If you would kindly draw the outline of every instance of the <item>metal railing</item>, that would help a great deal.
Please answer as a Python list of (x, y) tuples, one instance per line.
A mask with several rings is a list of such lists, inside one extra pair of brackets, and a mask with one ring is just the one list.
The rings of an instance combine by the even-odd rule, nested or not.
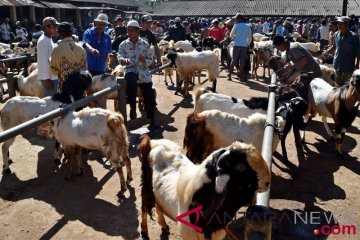
[[(60, 107), (43, 115), (37, 117), (28, 121), (6, 130), (0, 133), (0, 142), (3, 142), (24, 132), (47, 122), (55, 118), (63, 115), (70, 111), (83, 106), (99, 98), (109, 94), (115, 91), (118, 91), (118, 95), (119, 111), (123, 115), (125, 123), (127, 121), (126, 102), (126, 82), (124, 77), (117, 77), (118, 84), (112, 87), (109, 87), (77, 101)], [(158, 68), (152, 69), (150, 73), (161, 71), (163, 69), (171, 66), (171, 64), (167, 64)]]
[[(250, 239), (269, 240), (271, 239), (272, 225), (272, 213), (269, 207), (270, 191), (270, 185), (267, 192), (257, 194), (256, 205), (248, 208), (246, 215), (246, 221), (244, 238), (245, 240)], [(267, 123), (264, 130), (264, 134), (261, 154), (269, 167), (270, 175), (271, 177), (272, 167), (273, 145), (274, 132), (275, 120), (275, 91), (277, 87), (276, 81), (277, 77), (274, 71), (271, 76), (271, 82), (268, 87), (269, 93), (268, 98), (267, 119), (266, 121)]]

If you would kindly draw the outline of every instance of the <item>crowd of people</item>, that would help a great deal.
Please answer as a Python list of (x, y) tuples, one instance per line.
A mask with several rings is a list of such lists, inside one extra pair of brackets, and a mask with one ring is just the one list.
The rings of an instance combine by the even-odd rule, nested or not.
[[(165, 21), (153, 20), (151, 16), (145, 15), (138, 20), (126, 20), (121, 16), (117, 16), (111, 25), (106, 14), (100, 13), (89, 28), (78, 38), (82, 40), (82, 44), (76, 42), (72, 36), (77, 31), (71, 23), (66, 22), (58, 23), (54, 17), (48, 17), (43, 20), (42, 25), (36, 24), (34, 30), (30, 31), (19, 21), (15, 22), (15, 27), (12, 31), (8, 18), (4, 19), (0, 26), (1, 42), (8, 43), (27, 40), (37, 44), (37, 56), (39, 71), (39, 77), (44, 87), (47, 96), (53, 95), (66, 79), (67, 75), (76, 70), (89, 70), (92, 75), (105, 74), (108, 56), (113, 50), (112, 41), (121, 36), (125, 36), (126, 40), (116, 47), (119, 63), (125, 67), (125, 78), (127, 82), (127, 92), (131, 110), (130, 115), (131, 120), (136, 118), (136, 99), (137, 83), (140, 86), (144, 99), (146, 113), (152, 125), (157, 126), (155, 119), (156, 102), (148, 67), (161, 64), (160, 52), (158, 45), (159, 40), (164, 38), (175, 42), (188, 39), (190, 35), (201, 40), (211, 36), (221, 49), (221, 65), (227, 63), (228, 71), (228, 79), (231, 81), (234, 67), (238, 66), (238, 76), (241, 82), (246, 79), (246, 74), (250, 69), (250, 51), (253, 46), (253, 33), (263, 34), (273, 40), (274, 47), (281, 52), (286, 52), (289, 63), (283, 70), (295, 69), (301, 72), (312, 72), (315, 77), (320, 75), (321, 71), (309, 52), (298, 44), (290, 45), (294, 31), (301, 38), (320, 43), (320, 47), (323, 52), (322, 57), (334, 56), (334, 66), (338, 76), (337, 85), (341, 86), (349, 80), (354, 69), (359, 67), (360, 50), (358, 33), (360, 26), (358, 19), (354, 16), (331, 19), (295, 19), (287, 18), (247, 19), (240, 14), (230, 18), (200, 19), (196, 17), (183, 19), (179, 17)], [(232, 58), (230, 63), (227, 48), (233, 42)], [(155, 54), (155, 60), (150, 51), (150, 45), (154, 46)]]

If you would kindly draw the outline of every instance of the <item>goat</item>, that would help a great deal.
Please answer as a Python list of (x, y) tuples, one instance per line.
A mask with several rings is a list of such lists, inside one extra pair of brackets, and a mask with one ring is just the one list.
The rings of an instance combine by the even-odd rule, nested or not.
[(19, 75), (18, 80), (18, 85), (19, 91), (21, 96), (33, 96), (37, 97), (42, 98), (45, 96), (44, 92), (44, 88), (40, 80), (38, 80), (38, 69), (34, 69), (27, 77), (24, 77), (24, 73), (22, 71)]
[(216, 79), (219, 74), (219, 60), (217, 54), (213, 51), (207, 51), (199, 52), (195, 51), (187, 53), (179, 53), (169, 52), (166, 57), (171, 60), (175, 65), (179, 74), (180, 80), (180, 87), (183, 81), (184, 83), (184, 94), (188, 95), (189, 91), (188, 88), (190, 81), (191, 76), (195, 71), (205, 69), (208, 71), (208, 76), (209, 80), (213, 83), (212, 87), (212, 91), (216, 92)]
[(261, 48), (257, 48), (259, 49), (253, 49), (254, 53), (252, 57), (253, 64), (252, 71), (252, 78), (256, 77), (255, 78), (257, 81), (258, 79), (257, 71), (258, 69), (260, 64), (262, 64), (264, 69), (263, 73), (263, 77), (265, 77), (265, 73), (266, 67), (268, 70), (268, 75), (270, 78), (270, 69), (267, 65), (267, 63), (271, 57), (272, 55), (272, 54), (271, 50), (267, 48), (263, 49)]
[(192, 43), (187, 40), (183, 41), (177, 41), (174, 45), (175, 48), (179, 48), (183, 50), (185, 52), (191, 52), (195, 50), (195, 49), (192, 45)]
[(27, 74), (31, 74), (34, 70), (38, 69), (38, 65), (37, 62), (33, 62), (35, 63), (31, 63), (27, 70)]
[[(257, 149), (251, 145), (238, 142), (234, 142), (228, 147), (217, 150), (210, 155), (199, 165), (194, 165), (181, 151), (180, 147), (173, 142), (165, 139), (157, 140), (152, 140), (145, 134), (139, 144), (140, 157), (142, 164), (142, 184), (141, 195), (142, 199), (141, 214), (141, 234), (144, 239), (149, 239), (147, 223), (147, 213), (152, 217), (152, 208), (156, 208), (158, 216), (158, 221), (164, 233), (169, 234), (169, 228), (165, 221), (164, 214), (175, 221), (176, 217), (190, 210), (202, 206), (199, 219), (191, 215), (182, 219), (201, 228), (202, 232), (197, 231), (179, 223), (180, 234), (184, 240), (203, 239), (221, 240), (226, 236), (225, 227), (234, 216), (240, 207), (252, 204), (255, 193), (266, 192), (270, 184), (270, 173), (266, 163)], [(215, 214), (219, 216), (227, 216), (226, 221), (217, 221), (211, 217)]]
[[(170, 79), (171, 83), (171, 85), (174, 85), (174, 83), (172, 79), (173, 71), (173, 67), (169, 67), (164, 69), (165, 80), (164, 81), (166, 86), (168, 86), (167, 77), (167, 75)], [(167, 64), (171, 62), (166, 56), (161, 56), (161, 61), (162, 65), (163, 65)]]
[[(88, 107), (77, 112), (73, 111), (62, 117), (54, 119), (49, 123), (42, 125), (40, 135), (42, 135), (49, 139), (54, 138), (62, 145), (65, 154), (74, 157), (74, 151), (79, 147), (91, 150), (100, 150), (104, 156), (109, 159), (119, 175), (121, 187), (120, 194), (124, 193), (127, 189), (126, 184), (129, 184), (132, 180), (131, 163), (128, 154), (128, 149), (129, 143), (127, 133), (122, 115), (111, 111), (99, 108), (89, 108)], [(81, 160), (81, 155), (76, 155), (79, 169), (78, 172), (80, 175), (83, 171)], [(73, 158), (69, 162), (69, 171), (67, 175), (67, 179), (71, 179), (72, 175), (72, 166)], [(122, 169), (124, 162), (127, 169), (127, 182), (125, 183), (124, 175)]]
[(234, 114), (239, 117), (247, 117), (252, 114), (258, 112), (264, 114), (266, 114), (268, 102), (268, 98), (253, 97), (248, 100), (242, 99), (236, 99), (236, 98), (221, 94), (208, 92), (209, 91), (200, 88), (195, 90), (194, 97), (194, 112), (201, 112), (206, 110), (210, 110), (214, 109), (229, 113)]
[[(342, 153), (342, 144), (346, 131), (351, 125), (357, 115), (359, 104), (357, 100), (360, 92), (360, 70), (355, 70), (349, 83), (346, 84), (339, 88), (334, 88), (329, 84), (319, 77), (312, 80), (309, 87), (308, 102), (308, 108), (304, 118), (305, 122), (308, 121), (310, 112), (315, 111), (315, 116), (318, 112), (322, 117), (322, 121), (329, 136), (333, 138), (332, 134), (327, 123), (327, 118), (332, 117), (335, 123), (336, 141), (336, 156), (341, 159), (344, 157)], [(302, 137), (305, 141), (305, 130)]]
[[(222, 112), (218, 110), (209, 110), (198, 113), (195, 112), (188, 115), (184, 138), (183, 145), (187, 152), (186, 155), (195, 163), (199, 163), (213, 151), (225, 146), (228, 146), (231, 142), (239, 140), (254, 145), (257, 149), (261, 150), (262, 146), (262, 142), (266, 120), (266, 114), (255, 113), (246, 118), (241, 118), (233, 114)], [(284, 119), (277, 117), (278, 124), (280, 129), (283, 129), (285, 123)], [(273, 142), (273, 151), (275, 151), (279, 141), (279, 139), (276, 135)]]
[[(8, 100), (4, 105), (0, 112), (1, 116), (1, 124), (2, 130), (6, 130), (53, 110), (64, 104), (72, 103), (72, 99), (76, 101), (82, 98), (85, 90), (91, 82), (91, 74), (87, 71), (78, 71), (69, 75), (68, 79), (64, 83), (62, 92), (56, 94), (52, 97), (46, 97), (41, 99), (37, 97), (21, 96), (17, 96)], [(11, 173), (9, 166), (9, 149), (15, 140), (15, 136), (5, 141), (2, 146), (3, 165), (4, 163), (3, 173)], [(57, 158), (59, 153), (56, 151), (53, 156)], [(54, 160), (58, 163), (57, 159)]]
[(322, 79), (326, 81), (328, 83), (333, 86), (335, 86), (336, 76), (336, 72), (334, 68), (329, 67), (325, 65), (319, 64), (321, 65), (319, 65), (322, 72)]

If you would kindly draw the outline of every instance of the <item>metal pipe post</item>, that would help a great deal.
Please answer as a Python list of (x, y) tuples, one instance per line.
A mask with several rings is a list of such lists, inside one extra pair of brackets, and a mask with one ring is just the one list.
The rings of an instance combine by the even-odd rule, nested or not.
[(8, 80), (7, 85), (8, 83), (9, 98), (11, 98), (15, 96), (16, 96), (15, 88), (14, 77), (14, 73), (12, 72), (8, 72), (7, 75)]
[(117, 100), (118, 102), (119, 111), (123, 116), (125, 124), (127, 121), (127, 113), (126, 109), (127, 99), (127, 95), (126, 91), (127, 87), (127, 83), (124, 77), (120, 78), (118, 76), (117, 81), (119, 85), (120, 83), (121, 88), (119, 88), (118, 93), (118, 98)]

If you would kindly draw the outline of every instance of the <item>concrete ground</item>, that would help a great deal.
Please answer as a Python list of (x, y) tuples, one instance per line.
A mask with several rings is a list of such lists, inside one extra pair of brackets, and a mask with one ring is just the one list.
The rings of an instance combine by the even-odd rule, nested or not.
[[(128, 126), (131, 145), (130, 151), (134, 180), (123, 198), (118, 199), (117, 194), (120, 188), (118, 176), (103, 159), (99, 153), (94, 152), (83, 154), (85, 171), (83, 176), (75, 176), (72, 181), (65, 181), (66, 165), (55, 166), (51, 155), (54, 142), (42, 139), (32, 131), (17, 137), (15, 143), (10, 149), (10, 157), (14, 162), (10, 167), (13, 174), (0, 176), (0, 239), (139, 239), (140, 183), (140, 164), (135, 146), (141, 133), (148, 132), (146, 119), (140, 118), (129, 122)], [(316, 236), (313, 231), (325, 225), (333, 226), (337, 222), (345, 232), (330, 235), (328, 239), (360, 239), (360, 213), (357, 208), (360, 204), (360, 190), (358, 186), (360, 182), (360, 151), (357, 147), (360, 120), (358, 116), (346, 135), (344, 142), (345, 160), (335, 159), (335, 143), (325, 141), (326, 132), (319, 118), (315, 118), (309, 125), (306, 144), (301, 148), (296, 149), (292, 132), (287, 139), (287, 146), (289, 162), (283, 161), (279, 145), (273, 159), (271, 197), (270, 204), (274, 211), (273, 227), (273, 239), (323, 239), (325, 236)], [(193, 109), (192, 98), (174, 95), (174, 87), (165, 87), (163, 75), (154, 75), (153, 80), (157, 93), (158, 108), (162, 127), (150, 133), (153, 138), (168, 138), (182, 146), (186, 117)], [(226, 80), (226, 72), (222, 71), (218, 81), (217, 92), (245, 99), (255, 96), (267, 96), (268, 78), (252, 81), (240, 82), (235, 78), (231, 81)], [(241, 233), (243, 225), (243, 213), (246, 209), (242, 208), (232, 226), (236, 239), (242, 239)], [(156, 221), (149, 220), (150, 239), (160, 239), (161, 230)], [(168, 219), (171, 234), (167, 239), (181, 239), (176, 228), (176, 223)], [(354, 225), (358, 228), (356, 234), (347, 234), (344, 225)], [(202, 79), (203, 86), (210, 86), (204, 75)], [(330, 128), (335, 128), (330, 119)], [(259, 71), (262, 76), (262, 67)], [(336, 226), (334, 233), (338, 231)]]

